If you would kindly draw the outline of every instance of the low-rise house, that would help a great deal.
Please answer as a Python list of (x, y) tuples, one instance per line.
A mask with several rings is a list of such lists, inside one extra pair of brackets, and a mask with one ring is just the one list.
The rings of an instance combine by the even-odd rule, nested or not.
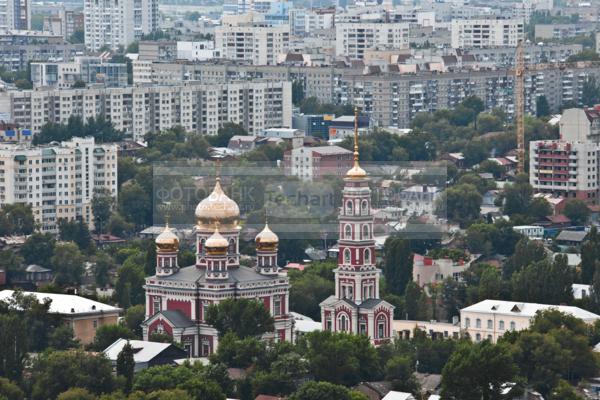
[(170, 343), (163, 343), (138, 340), (129, 340), (120, 338), (102, 352), (111, 363), (114, 369), (116, 368), (118, 355), (128, 342), (132, 346), (134, 355), (134, 372), (138, 372), (147, 368), (160, 365), (176, 365), (175, 360), (187, 358), (188, 354), (182, 349)]
[[(94, 340), (96, 331), (100, 326), (116, 324), (122, 309), (75, 295), (32, 292), (21, 292), (25, 295), (31, 295), (37, 298), (38, 302), (50, 301), (49, 313), (58, 315), (64, 322), (72, 327), (75, 339), (79, 340), (81, 344), (89, 344)], [(15, 292), (12, 290), (4, 290), (0, 292), (0, 301), (9, 301)]]
[(576, 231), (563, 230), (559, 234), (555, 239), (556, 244), (563, 247), (579, 247), (583, 242), (587, 236), (587, 232), (583, 231)]
[(440, 193), (440, 189), (434, 186), (420, 185), (416, 185), (403, 189), (400, 193), (400, 201), (398, 206), (406, 210), (406, 215), (413, 216), (418, 216), (426, 214), (430, 215), (434, 214), (437, 199)]
[(394, 391), (390, 391), (389, 393), (384, 396), (382, 400), (416, 400), (414, 396), (410, 393)]
[(43, 267), (35, 264), (31, 264), (25, 268), (25, 280), (30, 283), (38, 287), (50, 283), (53, 279), (53, 274), (52, 270)]
[(416, 329), (425, 332), (427, 336), (433, 339), (446, 339), (451, 338), (458, 339), (460, 335), (460, 325), (456, 323), (457, 324), (434, 321), (424, 321), (402, 320), (393, 320), (393, 330), (397, 338), (408, 340), (412, 338)]
[(513, 226), (513, 230), (523, 235), (532, 240), (538, 240), (543, 239), (544, 235), (544, 229), (542, 226), (528, 225), (521, 225), (519, 226)]
[(528, 329), (532, 320), (538, 312), (548, 310), (554, 309), (566, 314), (571, 315), (582, 320), (588, 324), (592, 324), (600, 318), (600, 316), (577, 307), (569, 306), (516, 302), (512, 301), (492, 300), (485, 300), (460, 310), (462, 332), (475, 341), (489, 340), (495, 343), (498, 339), (508, 331), (518, 331)]
[(415, 254), (413, 258), (413, 281), (421, 287), (431, 284), (441, 283), (445, 279), (449, 277), (457, 281), (462, 281), (464, 271), (469, 268), (473, 261), (477, 259), (480, 255), (468, 255), (466, 260), (460, 259), (456, 261), (449, 258), (443, 258), (435, 259), (431, 257)]
[(591, 295), (591, 285), (583, 284), (573, 284), (572, 286), (573, 298), (577, 300), (578, 300), (582, 299)]

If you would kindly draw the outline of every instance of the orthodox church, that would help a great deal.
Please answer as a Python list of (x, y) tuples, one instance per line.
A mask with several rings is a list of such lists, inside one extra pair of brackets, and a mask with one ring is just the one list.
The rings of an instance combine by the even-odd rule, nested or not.
[(339, 216), (339, 237), (338, 244), (339, 250), (338, 267), (334, 270), (335, 278), (335, 294), (321, 302), (321, 318), (323, 330), (368, 335), (375, 346), (392, 339), (393, 305), (379, 298), (379, 280), (381, 272), (376, 266), (374, 231), (374, 218), (371, 208), (371, 193), (368, 175), (359, 163), (357, 117), (355, 119), (354, 146), (354, 166), (346, 173), (342, 205)]
[(289, 311), (289, 280), (277, 267), (278, 237), (267, 225), (255, 238), (257, 258), (256, 266), (252, 268), (240, 265), (239, 244), (240, 230), (239, 221), (240, 213), (238, 205), (225, 194), (217, 177), (215, 186), (211, 194), (199, 203), (195, 211), (196, 221), (196, 264), (191, 266), (179, 267), (177, 259), (179, 244), (178, 238), (167, 225), (164, 230), (156, 239), (156, 274), (145, 279), (146, 319), (142, 325), (144, 341), (154, 333), (164, 333), (173, 337), (175, 341), (180, 342), (191, 357), (205, 357), (216, 351), (218, 344), (218, 331), (205, 322), (205, 313), (209, 306), (228, 298), (252, 298), (262, 301), (275, 320), (275, 331), (264, 336), (268, 339), (278, 341), (291, 340), (292, 330), (292, 321)]

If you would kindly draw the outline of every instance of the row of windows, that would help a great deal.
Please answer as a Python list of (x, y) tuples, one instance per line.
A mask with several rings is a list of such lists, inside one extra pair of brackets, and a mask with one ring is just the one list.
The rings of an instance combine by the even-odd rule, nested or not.
[[(503, 320), (499, 320), (498, 323), (498, 330), (505, 330), (505, 321)], [(493, 320), (488, 318), (487, 323), (487, 329), (493, 329), (494, 327)], [(475, 321), (475, 328), (482, 328), (482, 320), (478, 318)], [(471, 326), (471, 322), (470, 318), (466, 318), (465, 321), (465, 328), (469, 328)], [(515, 330), (516, 328), (516, 324), (514, 321), (510, 321), (510, 330)]]

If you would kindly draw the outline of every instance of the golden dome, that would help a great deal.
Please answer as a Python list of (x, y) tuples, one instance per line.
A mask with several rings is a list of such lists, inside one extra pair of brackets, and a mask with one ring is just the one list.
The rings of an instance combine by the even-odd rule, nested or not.
[(177, 251), (179, 246), (179, 240), (177, 236), (173, 232), (167, 223), (164, 230), (161, 232), (155, 240), (156, 247), (162, 251)]
[(354, 166), (347, 172), (346, 177), (354, 179), (358, 179), (365, 178), (367, 175), (365, 170), (361, 168), (358, 162), (359, 161), (355, 161)]
[(279, 239), (277, 235), (270, 229), (267, 222), (264, 228), (255, 238), (256, 243), (259, 247), (266, 246), (273, 246), (279, 244)]
[(197, 205), (195, 212), (197, 223), (200, 227), (207, 229), (214, 229), (217, 222), (222, 226), (234, 228), (237, 228), (240, 215), (239, 207), (236, 202), (229, 198), (222, 189), (219, 178), (217, 178), (215, 186), (211, 194)]
[(217, 225), (213, 234), (206, 240), (205, 245), (206, 249), (209, 254), (225, 254), (229, 245), (228, 241), (220, 233), (218, 227), (219, 223), (217, 221), (216, 225)]

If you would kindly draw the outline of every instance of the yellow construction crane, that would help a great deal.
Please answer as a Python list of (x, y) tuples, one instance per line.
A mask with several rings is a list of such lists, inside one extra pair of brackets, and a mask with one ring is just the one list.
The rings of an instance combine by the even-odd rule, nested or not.
[(525, 68), (523, 50), (523, 41), (519, 40), (516, 50), (515, 65), (515, 82), (514, 86), (515, 90), (515, 115), (517, 142), (517, 162), (518, 160), (517, 173), (524, 173), (525, 153), (524, 114), (524, 76)]

